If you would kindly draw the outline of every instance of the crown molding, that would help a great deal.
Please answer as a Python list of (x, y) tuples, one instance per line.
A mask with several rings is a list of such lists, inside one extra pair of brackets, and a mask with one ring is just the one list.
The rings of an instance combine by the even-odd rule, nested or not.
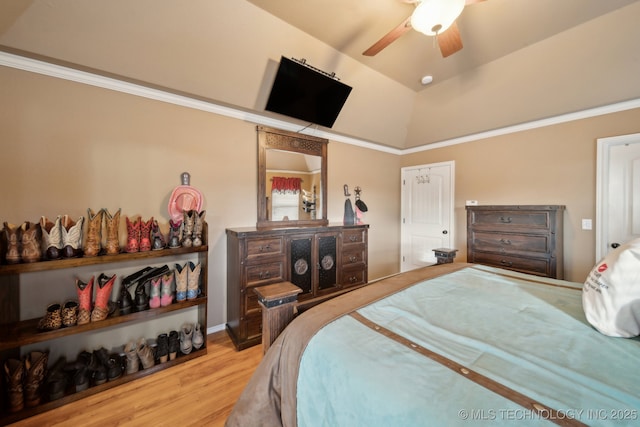
[(12, 68), (97, 87), (207, 112), (257, 124), (329, 139), (334, 141), (397, 155), (411, 154), (527, 130), (633, 109), (640, 107), (640, 99), (636, 99), (524, 123), (456, 138), (444, 140), (407, 149), (398, 149), (329, 131), (311, 127), (300, 129), (300, 125), (232, 107), (222, 105), (211, 100), (197, 98), (191, 95), (175, 93), (166, 89), (162, 89), (78, 69), (4, 51), (0, 51), (0, 65)]

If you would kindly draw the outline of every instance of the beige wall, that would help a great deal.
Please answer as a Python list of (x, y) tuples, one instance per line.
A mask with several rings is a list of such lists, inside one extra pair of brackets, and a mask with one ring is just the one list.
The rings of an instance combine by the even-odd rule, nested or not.
[(640, 109), (576, 121), (403, 156), (401, 160), (402, 167), (455, 160), (455, 205), (456, 247), (461, 249), (457, 260), (466, 260), (466, 221), (465, 200), (477, 200), (481, 204), (553, 204), (566, 205), (564, 242), (565, 246), (565, 279), (582, 282), (595, 262), (595, 230), (587, 231), (581, 230), (581, 218), (596, 219), (596, 140), (600, 138), (640, 132)]
[[(202, 191), (205, 199), (206, 219), (209, 225), (209, 327), (225, 323), (226, 297), (226, 245), (225, 228), (256, 225), (257, 151), (255, 124), (108, 90), (0, 66), (0, 85), (3, 89), (0, 101), (0, 222), (20, 223), (26, 220), (37, 221), (42, 215), (52, 218), (59, 214), (68, 214), (74, 217), (85, 216), (88, 209), (108, 208), (111, 213), (122, 207), (122, 216), (154, 217), (166, 225), (168, 221), (167, 205), (170, 193), (180, 182), (181, 172), (188, 171), (191, 175), (191, 184)], [(329, 221), (342, 222), (343, 184), (363, 187), (362, 197), (370, 207), (365, 221), (371, 224), (370, 277), (374, 278), (394, 273), (398, 268), (398, 182), (399, 156), (330, 141), (329, 148)], [(42, 302), (42, 312), (48, 302)]]

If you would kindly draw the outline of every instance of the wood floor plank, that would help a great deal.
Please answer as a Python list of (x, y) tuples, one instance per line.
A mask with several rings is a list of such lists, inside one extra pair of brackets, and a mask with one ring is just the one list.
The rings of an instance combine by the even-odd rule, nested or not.
[(258, 345), (237, 353), (225, 330), (208, 336), (207, 354), (189, 361), (154, 374), (88, 397), (69, 404), (12, 424), (13, 427), (70, 426), (105, 426), (116, 425), (139, 426), (187, 426), (192, 425), (223, 426), (236, 401), (262, 357), (262, 346)]

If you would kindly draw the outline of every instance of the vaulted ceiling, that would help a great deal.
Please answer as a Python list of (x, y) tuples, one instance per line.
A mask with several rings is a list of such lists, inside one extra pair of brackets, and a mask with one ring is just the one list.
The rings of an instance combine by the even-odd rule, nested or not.
[[(414, 5), (405, 0), (191, 0), (187, 2), (174, 0), (9, 0), (0, 2), (0, 49), (155, 87), (246, 112), (286, 122), (297, 129), (321, 133), (329, 130), (264, 111), (266, 101), (280, 56), (303, 58), (318, 68), (337, 74), (341, 80), (354, 88), (331, 131), (333, 135), (392, 149), (411, 149), (435, 143), (452, 141), (515, 125), (640, 98), (640, 0), (485, 0), (466, 6), (458, 20), (464, 49), (443, 59), (433, 39), (410, 29), (374, 57), (362, 56), (362, 52), (412, 14)], [(425, 87), (419, 82), (424, 75), (433, 75), (433, 83)]]

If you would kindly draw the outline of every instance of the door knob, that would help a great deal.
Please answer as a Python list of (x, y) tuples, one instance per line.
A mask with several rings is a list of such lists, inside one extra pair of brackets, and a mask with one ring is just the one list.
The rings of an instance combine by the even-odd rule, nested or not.
[(619, 247), (621, 245), (618, 243), (612, 243), (611, 245), (612, 249), (613, 247), (614, 249)]
[(445, 235), (449, 233), (448, 232), (447, 230), (443, 230), (442, 233), (443, 234)]

